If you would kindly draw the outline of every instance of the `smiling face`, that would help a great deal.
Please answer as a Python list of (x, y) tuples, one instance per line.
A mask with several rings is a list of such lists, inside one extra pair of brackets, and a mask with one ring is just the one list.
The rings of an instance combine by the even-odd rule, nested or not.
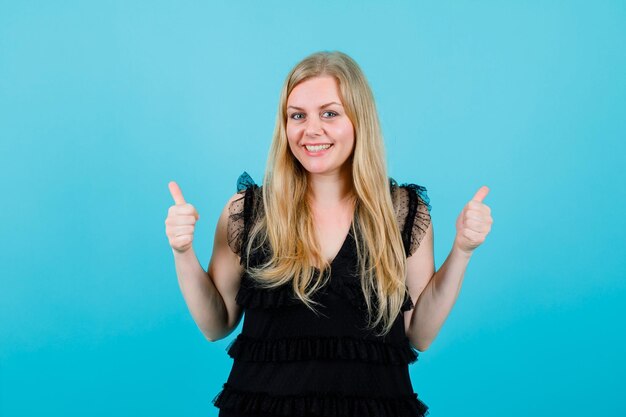
[(338, 174), (349, 172), (349, 167), (347, 163), (353, 151), (355, 142), (353, 124), (347, 116), (340, 99), (338, 85), (336, 79), (330, 76), (320, 76), (303, 81), (294, 88), (287, 99), (287, 117), (286, 130), (289, 146), (294, 156), (309, 173), (316, 174)]

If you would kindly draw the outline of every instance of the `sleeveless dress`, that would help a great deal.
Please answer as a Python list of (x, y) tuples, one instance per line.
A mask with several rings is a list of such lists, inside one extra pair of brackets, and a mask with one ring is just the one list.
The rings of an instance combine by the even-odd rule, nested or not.
[[(354, 235), (350, 230), (332, 263), (329, 283), (315, 293), (312, 298), (322, 304), (315, 306), (317, 314), (305, 306), (293, 293), (290, 284), (273, 289), (256, 288), (254, 280), (244, 271), (236, 301), (245, 311), (242, 331), (227, 348), (227, 353), (234, 361), (228, 379), (211, 403), (220, 408), (219, 417), (289, 417), (293, 416), (342, 417), (381, 417), (426, 416), (428, 408), (413, 391), (408, 366), (417, 360), (418, 352), (410, 343), (405, 333), (403, 314), (399, 314), (390, 332), (382, 338), (365, 329), (367, 322), (366, 303), (360, 285)], [(430, 203), (424, 187), (414, 184), (399, 185), (390, 177), (390, 190), (407, 257), (415, 252), (430, 223)], [(230, 248), (240, 255), (245, 246), (251, 226), (263, 211), (260, 187), (244, 172), (238, 179), (238, 191), (242, 197), (231, 202), (228, 230)], [(257, 250), (248, 257), (251, 265), (261, 263), (270, 253), (266, 250)], [(413, 309), (414, 305), (407, 290), (401, 313)], [(245, 266), (243, 255), (240, 262)]]

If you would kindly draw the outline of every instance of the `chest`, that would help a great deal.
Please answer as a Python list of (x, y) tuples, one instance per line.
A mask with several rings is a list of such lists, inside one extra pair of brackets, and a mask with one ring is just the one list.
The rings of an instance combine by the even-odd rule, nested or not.
[(319, 212), (314, 215), (314, 221), (316, 233), (316, 237), (321, 249), (322, 254), (330, 263), (335, 258), (345, 242), (350, 230), (353, 218), (353, 214), (347, 210), (322, 213)]

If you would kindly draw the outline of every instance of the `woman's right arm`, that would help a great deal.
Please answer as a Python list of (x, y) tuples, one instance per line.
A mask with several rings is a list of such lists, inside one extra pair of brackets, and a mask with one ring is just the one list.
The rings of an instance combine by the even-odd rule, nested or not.
[(177, 204), (171, 207), (166, 222), (166, 231), (173, 251), (179, 286), (192, 317), (205, 337), (210, 341), (216, 341), (229, 335), (236, 327), (242, 316), (242, 309), (234, 301), (240, 285), (242, 269), (239, 260), (239, 256), (232, 251), (228, 244), (227, 229), (230, 203), (241, 195), (236, 194), (231, 197), (222, 211), (216, 227), (212, 256), (207, 272), (202, 268), (191, 245), (197, 213), (193, 207), (185, 202), (177, 185), (170, 185), (170, 190)]

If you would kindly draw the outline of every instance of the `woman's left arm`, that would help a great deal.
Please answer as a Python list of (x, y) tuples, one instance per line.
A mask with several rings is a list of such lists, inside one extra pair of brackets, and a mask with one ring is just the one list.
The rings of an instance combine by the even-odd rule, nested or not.
[(415, 307), (405, 313), (406, 334), (412, 345), (421, 351), (426, 350), (435, 338), (449, 314), (459, 294), (465, 271), (474, 250), (483, 243), (491, 228), (493, 221), (490, 208), (482, 202), (489, 191), (489, 187), (483, 186), (465, 206), (456, 221), (457, 234), (451, 251), (447, 258), (438, 271), (434, 272), (433, 239), (432, 221), (421, 243), (416, 252), (407, 259), (407, 286), (412, 299), (415, 300)]

